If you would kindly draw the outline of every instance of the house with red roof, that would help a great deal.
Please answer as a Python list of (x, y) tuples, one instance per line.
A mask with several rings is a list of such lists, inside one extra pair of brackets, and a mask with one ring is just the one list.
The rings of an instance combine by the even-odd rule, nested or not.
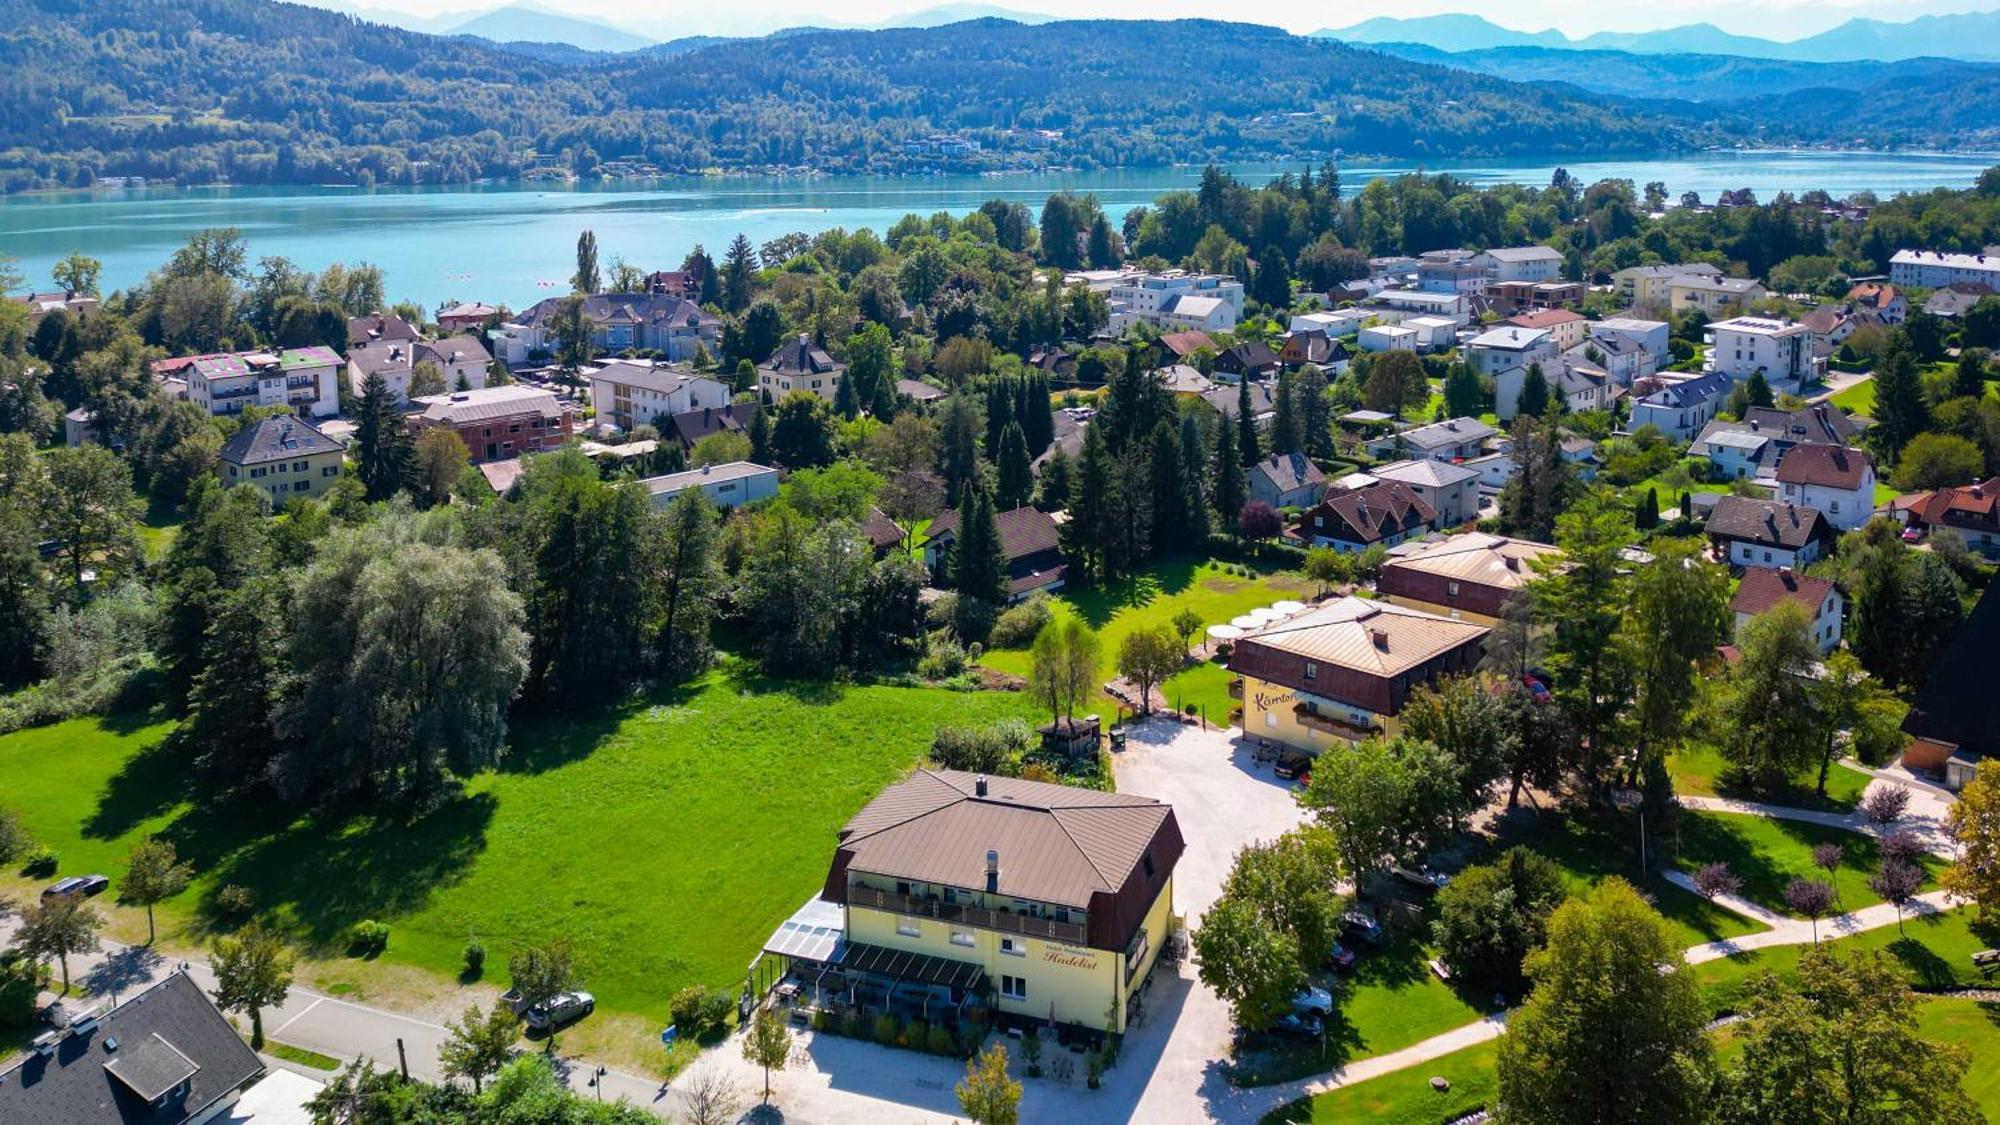
[(1309, 546), (1331, 546), (1341, 552), (1359, 552), (1377, 544), (1390, 548), (1433, 529), (1439, 513), (1408, 485), (1399, 481), (1386, 481), (1326, 495), (1315, 507), (1308, 509), (1287, 535)]
[(1818, 509), (1832, 526), (1844, 532), (1866, 523), (1873, 513), (1876, 477), (1869, 456), (1863, 451), (1840, 445), (1810, 442), (1797, 445), (1784, 452), (1776, 470), (1780, 499), (1799, 507)]
[(1890, 504), (1890, 516), (1906, 526), (1927, 534), (1939, 528), (1949, 528), (1958, 533), (1972, 549), (1988, 553), (2000, 552), (2000, 476), (1983, 482), (1961, 487), (1907, 494), (1898, 498)]
[(1844, 598), (1833, 580), (1801, 574), (1793, 569), (1754, 566), (1746, 568), (1731, 605), (1738, 637), (1751, 619), (1785, 602), (1797, 603), (1805, 610), (1815, 641), (1824, 653), (1838, 646), (1841, 637)]

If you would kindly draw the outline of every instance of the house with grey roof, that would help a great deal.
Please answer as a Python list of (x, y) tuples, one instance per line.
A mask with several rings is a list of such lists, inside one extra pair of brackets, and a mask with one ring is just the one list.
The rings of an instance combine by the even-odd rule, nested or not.
[(1375, 480), (1397, 482), (1409, 488), (1436, 513), (1434, 525), (1439, 528), (1449, 528), (1473, 521), (1478, 517), (1480, 472), (1462, 464), (1425, 458), (1394, 462), (1367, 470)]
[(627, 430), (692, 411), (724, 408), (731, 400), (730, 388), (726, 383), (684, 367), (633, 360), (620, 360), (605, 364), (588, 375), (591, 401), (597, 420)]
[(1475, 418), (1460, 417), (1379, 436), (1368, 441), (1366, 447), (1370, 455), (1377, 458), (1417, 457), (1446, 462), (1473, 458), (1484, 454), (1486, 443), (1500, 434), (1498, 429)]
[(247, 483), (266, 493), (276, 510), (292, 500), (316, 498), (326, 492), (339, 477), (346, 453), (343, 444), (302, 419), (288, 414), (263, 418), (239, 430), (221, 447), (216, 471), (227, 487)]
[(72, 1018), (66, 1027), (41, 1034), (12, 1066), (0, 1070), (0, 1122), (18, 1125), (192, 1125), (211, 1120), (233, 1104), (241, 1092), (264, 1072), (264, 1064), (198, 985), (183, 971), (176, 971), (107, 1009), (91, 1009)]
[(1716, 417), (1734, 385), (1730, 377), (1717, 371), (1690, 377), (1656, 376), (1636, 384), (1628, 426), (1633, 432), (1646, 425), (1653, 425), (1664, 435), (1677, 442), (1688, 441)]
[[(693, 301), (663, 293), (629, 293), (625, 294), (589, 294), (583, 298), (583, 315), (590, 327), (592, 349), (600, 354), (630, 351), (659, 353), (672, 362), (692, 361), (700, 349), (713, 356), (719, 349), (721, 322)], [(528, 309), (517, 318), (520, 351), (553, 353), (556, 345), (555, 316), (565, 298), (547, 298)]]
[(1817, 509), (1771, 500), (1761, 500), (1725, 494), (1717, 498), (1705, 524), (1706, 533), (1729, 564), (1738, 567), (1758, 566), (1803, 569), (1831, 549), (1839, 533)]
[(656, 507), (666, 508), (683, 492), (698, 488), (717, 508), (728, 509), (771, 498), (777, 494), (780, 473), (775, 468), (740, 461), (691, 469), (686, 471), (643, 479), (639, 483), (647, 488)]
[(831, 401), (836, 395), (847, 368), (813, 342), (809, 334), (802, 333), (777, 349), (757, 370), (758, 385), (776, 402), (797, 391), (803, 391)]
[(1319, 500), (1327, 488), (1325, 475), (1311, 459), (1300, 453), (1272, 454), (1252, 466), (1247, 473), (1249, 499), (1269, 504), (1274, 509), (1311, 506)]

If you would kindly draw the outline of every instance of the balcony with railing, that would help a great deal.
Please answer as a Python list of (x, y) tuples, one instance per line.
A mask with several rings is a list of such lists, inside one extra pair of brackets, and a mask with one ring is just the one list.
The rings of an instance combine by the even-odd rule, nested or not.
[(948, 903), (939, 898), (911, 896), (885, 891), (854, 883), (848, 890), (848, 905), (882, 910), (913, 917), (933, 919), (1078, 945), (1087, 944), (1087, 926), (1080, 921), (1063, 922), (1030, 914), (958, 903)]
[(1301, 703), (1294, 706), (1294, 717), (1301, 726), (1352, 741), (1362, 741), (1382, 733), (1381, 727), (1374, 725), (1363, 726), (1314, 710), (1309, 704)]

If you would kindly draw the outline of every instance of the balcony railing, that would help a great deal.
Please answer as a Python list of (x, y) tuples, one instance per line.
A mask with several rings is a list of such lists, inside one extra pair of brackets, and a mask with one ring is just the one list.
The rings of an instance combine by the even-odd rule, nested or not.
[(857, 885), (849, 888), (849, 905), (883, 910), (918, 918), (929, 918), (1078, 945), (1087, 943), (1087, 927), (1080, 923), (1059, 921), (1016, 912), (945, 902), (940, 899), (914, 897)]
[(1353, 741), (1362, 741), (1381, 733), (1380, 727), (1372, 726), (1364, 727), (1313, 711), (1304, 705), (1294, 707), (1295, 720), (1302, 726)]
[(1241, 701), (1244, 695), (1244, 685), (1241, 677), (1230, 679), (1226, 686), (1226, 693), (1229, 698)]

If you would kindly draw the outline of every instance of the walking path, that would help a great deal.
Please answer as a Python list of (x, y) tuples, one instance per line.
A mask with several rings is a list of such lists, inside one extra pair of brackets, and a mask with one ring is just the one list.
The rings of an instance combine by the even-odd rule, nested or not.
[[(267, 1039), (339, 1058), (344, 1063), (365, 1057), (381, 1069), (397, 1069), (405, 1058), (411, 1076), (429, 1081), (443, 1081), (437, 1053), (450, 1032), (436, 1023), (343, 999), (294, 985), (284, 1003), (261, 1013)], [(82, 996), (101, 997), (113, 1004), (149, 986), (182, 967), (197, 984), (212, 995), (217, 985), (207, 961), (184, 962), (167, 959), (151, 948), (105, 941), (100, 952), (74, 955), (69, 959), (73, 989), (64, 1004), (74, 1007)], [(606, 1101), (621, 1098), (665, 1116), (680, 1111), (679, 1099), (658, 1080), (608, 1070), (601, 1090)], [(589, 1097), (597, 1093), (587, 1084), (597, 1068), (586, 1059), (559, 1057), (558, 1068), (578, 1092)], [(330, 1074), (267, 1056), (264, 1062), (325, 1081)], [(0, 917), (0, 948), (8, 944), (18, 926), (18, 916)], [(55, 993), (44, 993), (43, 1002), (59, 999)]]

